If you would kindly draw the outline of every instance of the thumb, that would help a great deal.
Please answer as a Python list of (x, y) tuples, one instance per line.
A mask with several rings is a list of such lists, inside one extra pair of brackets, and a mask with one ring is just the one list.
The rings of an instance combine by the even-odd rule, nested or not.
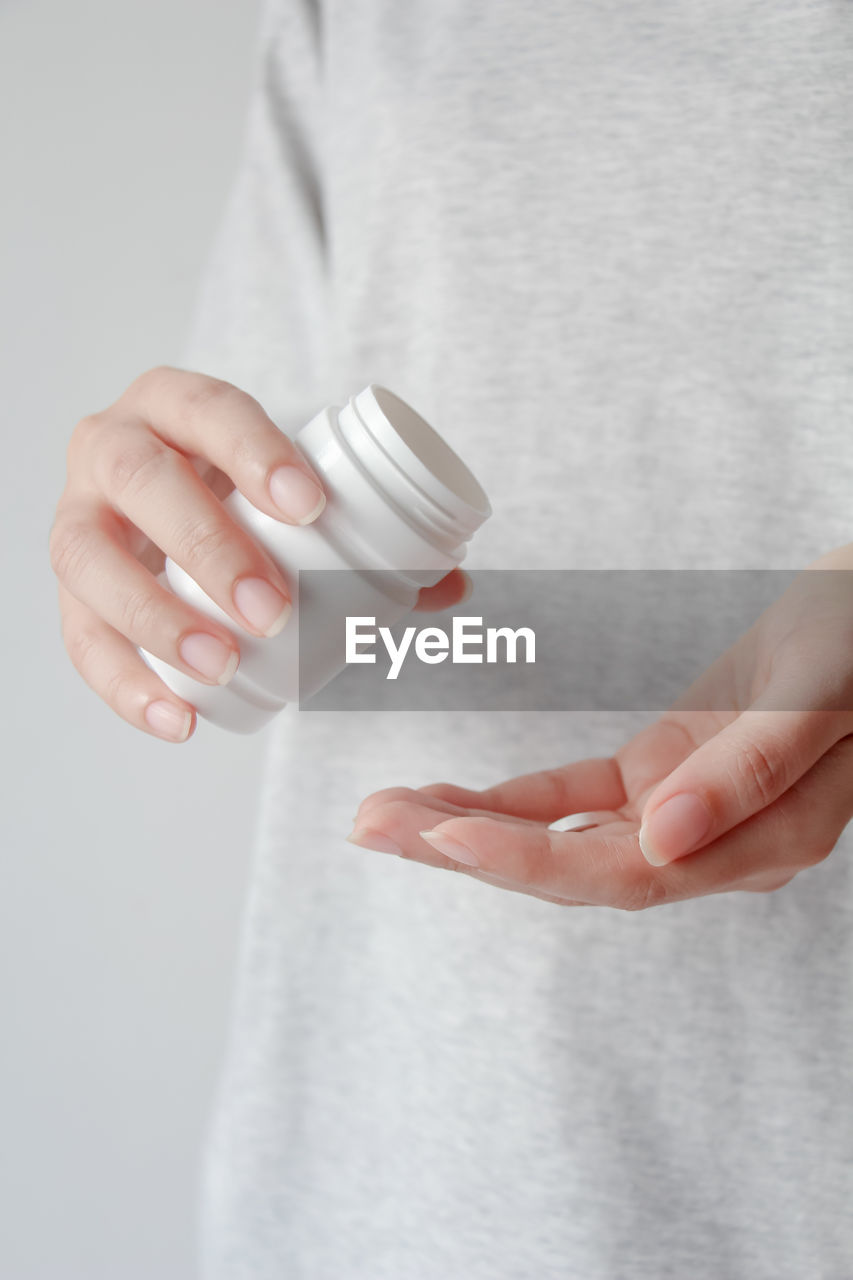
[(688, 756), (650, 795), (643, 810), (639, 839), (643, 855), (651, 865), (662, 866), (703, 847), (758, 812), (782, 795), (849, 731), (838, 712), (826, 710), (800, 711), (766, 710), (753, 706)]

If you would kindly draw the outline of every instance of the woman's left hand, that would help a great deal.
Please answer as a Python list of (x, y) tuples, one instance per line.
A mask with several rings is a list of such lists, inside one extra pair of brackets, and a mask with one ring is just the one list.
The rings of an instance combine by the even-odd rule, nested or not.
[[(443, 783), (418, 789), (392, 788), (373, 793), (360, 805), (351, 842), (466, 874), (496, 886), (564, 905), (600, 905), (629, 910), (732, 890), (767, 892), (787, 884), (798, 872), (827, 858), (853, 814), (853, 572), (812, 574), (809, 570), (853, 570), (852, 544), (819, 559), (653, 724), (632, 738), (611, 757), (584, 760), (475, 791)], [(589, 814), (590, 829), (560, 832), (548, 829), (556, 819), (579, 810)]]

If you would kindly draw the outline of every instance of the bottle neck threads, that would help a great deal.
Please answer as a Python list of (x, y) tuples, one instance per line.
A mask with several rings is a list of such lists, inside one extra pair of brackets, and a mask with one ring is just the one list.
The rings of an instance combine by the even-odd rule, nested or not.
[(383, 387), (372, 384), (351, 398), (337, 413), (337, 431), (340, 441), (383, 499), (435, 548), (455, 559), (465, 554), (463, 546), (492, 512), (486, 494), (465, 464), (428, 423), (400, 398)]

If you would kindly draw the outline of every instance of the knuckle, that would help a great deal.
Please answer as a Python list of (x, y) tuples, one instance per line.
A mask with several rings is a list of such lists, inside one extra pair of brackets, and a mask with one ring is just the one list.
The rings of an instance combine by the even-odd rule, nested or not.
[(211, 405), (234, 399), (243, 403), (247, 397), (233, 384), (225, 380), (204, 375), (192, 375), (184, 392), (185, 412), (191, 420), (203, 414)]
[(129, 638), (141, 641), (151, 634), (152, 627), (155, 620), (156, 605), (152, 595), (147, 590), (134, 590), (125, 598), (122, 608), (122, 624), (125, 635)]
[(101, 461), (102, 473), (102, 488), (112, 498), (121, 498), (141, 493), (160, 478), (165, 468), (171, 465), (175, 455), (152, 437), (143, 433), (134, 443), (125, 443), (103, 457)]
[(181, 557), (194, 566), (204, 563), (211, 557), (215, 559), (232, 541), (232, 530), (220, 523), (203, 524), (196, 521), (183, 529), (178, 538)]
[(555, 809), (561, 807), (565, 801), (566, 787), (564, 772), (558, 769), (550, 769), (543, 772), (541, 779), (545, 793), (545, 802), (547, 807)]
[(119, 667), (110, 674), (104, 683), (104, 696), (109, 705), (118, 710), (127, 705), (135, 688), (135, 682), (131, 674), (123, 668)]
[(49, 541), (50, 564), (56, 577), (65, 582), (73, 582), (78, 575), (82, 563), (91, 550), (90, 528), (85, 522), (78, 520), (56, 521), (50, 532)]
[[(255, 431), (249, 429), (250, 425), (246, 421), (244, 406), (243, 415), (240, 420), (241, 428), (231, 433), (227, 442), (229, 455), (227, 464), (229, 471), (245, 471), (249, 469), (257, 470), (262, 467), (265, 472), (263, 449), (259, 445), (258, 437)], [(235, 423), (239, 420), (235, 417)]]
[[(568, 812), (571, 802), (568, 796), (566, 770), (561, 767), (538, 771), (535, 776), (537, 793), (537, 802), (543, 811), (551, 811), (555, 814), (564, 814)], [(484, 807), (488, 807), (492, 801), (498, 801), (501, 794), (503, 783), (479, 791)]]
[(90, 655), (94, 652), (97, 645), (97, 636), (85, 628), (72, 628), (65, 626), (62, 633), (65, 646), (74, 667), (80, 674), (85, 676), (89, 666)]
[(736, 754), (734, 760), (735, 781), (739, 791), (751, 802), (758, 802), (761, 807), (767, 807), (785, 788), (785, 779), (786, 769), (784, 752), (768, 748), (751, 741), (744, 744)]
[(144, 391), (164, 381), (174, 374), (176, 370), (168, 366), (160, 364), (153, 366), (139, 374), (128, 386), (119, 399), (131, 398), (139, 391)]

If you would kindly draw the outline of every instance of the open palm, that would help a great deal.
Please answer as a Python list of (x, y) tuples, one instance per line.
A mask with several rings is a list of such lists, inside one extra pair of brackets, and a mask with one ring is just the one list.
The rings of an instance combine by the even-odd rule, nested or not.
[[(764, 892), (778, 888), (831, 853), (853, 810), (853, 548), (848, 545), (809, 566), (834, 572), (799, 574), (788, 591), (657, 720), (630, 740), (611, 757), (587, 759), (515, 778), (477, 792), (447, 784), (380, 790), (362, 801), (351, 842), (470, 875), (488, 883), (564, 905), (603, 905), (629, 910), (730, 890)], [(583, 830), (550, 831), (553, 821), (577, 811), (587, 815)]]

